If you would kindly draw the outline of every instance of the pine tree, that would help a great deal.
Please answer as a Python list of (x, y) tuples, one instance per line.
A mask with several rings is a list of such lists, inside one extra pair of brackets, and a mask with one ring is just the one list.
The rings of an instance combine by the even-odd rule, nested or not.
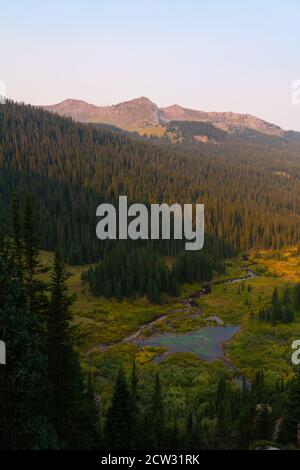
[(220, 379), (218, 385), (216, 399), (217, 421), (217, 435), (220, 445), (224, 445), (224, 443), (226, 432), (226, 416), (227, 394), (227, 384), (226, 377), (223, 375)]
[(140, 429), (140, 412), (138, 400), (139, 400), (138, 385), (139, 381), (136, 369), (136, 362), (134, 358), (132, 365), (131, 382), (131, 391), (132, 413), (132, 441), (135, 448), (140, 446), (141, 442)]
[(150, 410), (149, 417), (149, 435), (150, 447), (153, 449), (158, 449), (162, 447), (164, 436), (164, 429), (165, 425), (164, 420), (164, 410), (162, 393), (159, 374), (157, 373), (155, 377), (154, 387), (152, 397)]
[(293, 443), (297, 443), (297, 428), (300, 424), (300, 370), (298, 370), (295, 375), (295, 376), (290, 385), (288, 395), (284, 420), (283, 426), (280, 435), (280, 439), (285, 442)]
[[(27, 193), (25, 200), (23, 219), (23, 228), (24, 250), (24, 257), (26, 273), (26, 280), (28, 284), (28, 289), (30, 297), (30, 302), (32, 301), (31, 297), (33, 296), (34, 290), (34, 277), (37, 272), (37, 268), (40, 267), (39, 263), (37, 259), (38, 251), (38, 241), (35, 224), (33, 212), (31, 198)], [(13, 217), (16, 218), (16, 213)], [(31, 309), (31, 303), (29, 305)]]
[(191, 450), (195, 449), (199, 447), (199, 437), (197, 434), (197, 422), (196, 415), (194, 411), (195, 410), (190, 410), (188, 413), (186, 421), (186, 438), (185, 449), (190, 450)]
[(295, 307), (298, 308), (300, 307), (300, 283), (297, 283), (294, 288), (294, 293)]
[(96, 399), (91, 375), (89, 375), (88, 378), (86, 390), (82, 398), (82, 410), (81, 414), (82, 416), (81, 420), (82, 424), (82, 434), (86, 442), (84, 447), (88, 449), (99, 449), (103, 442), (100, 423), (100, 412), (99, 407), (96, 402)]
[(23, 254), (22, 231), (22, 227), (20, 218), (20, 214), (18, 201), (16, 193), (14, 194), (12, 199), (11, 218), (12, 237), (14, 250), (15, 254), (16, 264), (19, 269), (21, 280), (23, 276), (24, 265), (23, 267)]
[(27, 311), (26, 290), (22, 283), (18, 261), (15, 257), (16, 253), (11, 241), (11, 237), (6, 234), (2, 224), (0, 228), (0, 338), (5, 342), (7, 355), (6, 365), (0, 367), (0, 449), (45, 449), (57, 447), (58, 443), (56, 433), (48, 418), (49, 396), (49, 385), (47, 373), (47, 358), (40, 346), (37, 334), (36, 321)]
[(179, 432), (178, 423), (177, 419), (174, 419), (174, 421), (173, 425), (171, 429), (170, 435), (168, 439), (169, 443), (168, 448), (172, 450), (178, 450), (182, 448), (182, 440)]
[[(46, 284), (41, 280), (39, 275), (44, 271), (41, 264), (38, 259), (38, 255), (39, 251), (38, 246), (38, 239), (32, 205), (31, 198), (27, 193), (25, 200), (23, 216), (23, 230), (22, 237), (23, 241), (22, 246), (24, 261), (23, 265), (24, 279), (26, 290), (28, 311), (30, 315), (34, 316), (37, 323), (37, 327), (40, 331), (41, 334), (44, 329), (44, 324), (47, 307)], [(43, 340), (42, 335), (40, 340)]]
[(117, 378), (115, 383), (111, 405), (107, 413), (105, 429), (105, 439), (109, 448), (120, 449), (132, 449), (132, 398), (129, 391), (125, 375), (122, 366), (118, 372)]
[(70, 308), (74, 298), (68, 295), (66, 283), (67, 275), (62, 262), (60, 255), (56, 252), (50, 283), (50, 297), (49, 310), (47, 318), (47, 341), (48, 371), (51, 384), (53, 397), (50, 416), (53, 423), (61, 440), (63, 447), (78, 448), (87, 448), (91, 446), (90, 437), (90, 432), (86, 432), (86, 402), (84, 392), (84, 385), (78, 357), (73, 348), (73, 336), (70, 324), (72, 318)]
[(137, 403), (138, 395), (137, 386), (138, 388), (138, 378), (136, 368), (136, 362), (134, 358), (132, 365), (131, 384), (131, 389), (132, 401), (135, 403)]

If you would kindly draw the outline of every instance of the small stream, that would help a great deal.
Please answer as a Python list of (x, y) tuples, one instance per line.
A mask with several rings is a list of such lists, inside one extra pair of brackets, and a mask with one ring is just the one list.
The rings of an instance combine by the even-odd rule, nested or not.
[[(232, 339), (240, 330), (240, 326), (236, 325), (224, 325), (223, 320), (214, 315), (205, 318), (207, 321), (215, 323), (215, 326), (206, 326), (194, 331), (181, 334), (171, 333), (160, 334), (145, 338), (144, 334), (152, 327), (164, 320), (169, 314), (179, 312), (193, 312), (192, 315), (197, 316), (204, 315), (202, 308), (198, 305), (198, 301), (201, 297), (209, 294), (212, 290), (213, 285), (227, 284), (246, 281), (257, 276), (248, 266), (241, 268), (246, 272), (245, 276), (217, 281), (206, 285), (196, 292), (190, 295), (189, 298), (182, 300), (183, 309), (172, 310), (143, 325), (137, 330), (117, 343), (133, 343), (143, 347), (150, 346), (167, 348), (166, 352), (157, 355), (153, 361), (160, 362), (166, 358), (170, 354), (178, 352), (190, 352), (194, 353), (200, 358), (209, 361), (220, 359), (224, 361), (230, 369), (235, 369), (225, 354), (224, 347), (225, 343)], [(111, 347), (112, 345), (99, 345), (92, 348), (86, 352), (86, 356), (93, 350), (105, 351)]]
[[(225, 325), (222, 319), (215, 315), (205, 317), (208, 322), (214, 322), (217, 326), (206, 326), (194, 331), (181, 334), (171, 333), (158, 334), (147, 338), (143, 337), (139, 333), (134, 335), (133, 342), (142, 347), (162, 347), (168, 350), (158, 355), (154, 358), (154, 362), (161, 362), (170, 354), (181, 352), (190, 352), (194, 353), (200, 358), (204, 360), (211, 361), (218, 359), (223, 360), (231, 369), (235, 369), (227, 357), (224, 348), (225, 343), (231, 340), (240, 330), (240, 326), (236, 325)], [(184, 300), (185, 309), (197, 308), (196, 315), (203, 315), (203, 312), (197, 302), (201, 297), (210, 293), (212, 289), (212, 285), (206, 285), (200, 290), (189, 296), (189, 298)], [(215, 285), (228, 284), (245, 281), (256, 277), (256, 274), (248, 267), (241, 268), (246, 272), (245, 276), (217, 281), (211, 284)]]

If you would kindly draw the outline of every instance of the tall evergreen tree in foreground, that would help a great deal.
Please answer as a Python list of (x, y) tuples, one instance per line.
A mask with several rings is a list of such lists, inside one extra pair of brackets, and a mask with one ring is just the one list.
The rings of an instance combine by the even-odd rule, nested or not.
[(87, 422), (91, 423), (88, 416), (86, 402), (88, 397), (92, 398), (90, 393), (85, 395), (83, 379), (80, 367), (78, 355), (74, 351), (73, 336), (70, 324), (71, 319), (70, 306), (74, 299), (68, 295), (66, 284), (67, 274), (64, 268), (60, 255), (56, 252), (50, 284), (50, 301), (47, 322), (47, 348), (49, 377), (52, 387), (53, 396), (50, 415), (58, 434), (62, 440), (62, 447), (81, 448), (89, 448), (97, 443), (92, 441), (96, 436), (96, 430), (88, 429)]
[(109, 448), (124, 449), (129, 449), (133, 448), (132, 444), (132, 399), (124, 372), (122, 366), (118, 373), (114, 389), (111, 405), (108, 411), (105, 429), (105, 433), (107, 444)]
[(5, 342), (7, 357), (6, 365), (0, 367), (0, 449), (44, 449), (57, 447), (58, 442), (55, 430), (48, 418), (49, 394), (49, 383), (47, 375), (47, 358), (41, 347), (37, 331), (37, 320), (29, 312), (27, 304), (27, 290), (23, 284), (20, 269), (20, 252), (5, 229), (4, 224), (0, 222), (0, 338)]

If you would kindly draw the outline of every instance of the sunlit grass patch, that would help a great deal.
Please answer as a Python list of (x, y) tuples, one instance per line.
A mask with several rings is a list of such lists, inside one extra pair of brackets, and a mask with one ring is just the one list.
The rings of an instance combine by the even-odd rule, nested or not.
[(296, 247), (291, 247), (283, 249), (274, 251), (275, 250), (263, 250), (259, 252), (255, 260), (258, 264), (266, 267), (270, 273), (280, 277), (284, 280), (288, 282), (300, 282), (300, 256), (298, 252)]

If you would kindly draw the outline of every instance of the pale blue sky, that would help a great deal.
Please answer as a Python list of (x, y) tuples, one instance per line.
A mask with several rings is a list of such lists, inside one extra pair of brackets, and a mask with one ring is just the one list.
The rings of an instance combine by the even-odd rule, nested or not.
[(205, 110), (248, 112), (288, 128), (300, 130), (300, 107), (291, 103), (291, 86), (293, 81), (300, 80), (300, 0), (206, 0), (105, 0), (0, 0), (0, 79), (6, 82), (8, 96), (16, 100), (39, 104), (52, 104), (67, 98), (77, 98), (100, 105), (112, 104), (144, 95), (161, 106), (177, 103), (187, 107)]

